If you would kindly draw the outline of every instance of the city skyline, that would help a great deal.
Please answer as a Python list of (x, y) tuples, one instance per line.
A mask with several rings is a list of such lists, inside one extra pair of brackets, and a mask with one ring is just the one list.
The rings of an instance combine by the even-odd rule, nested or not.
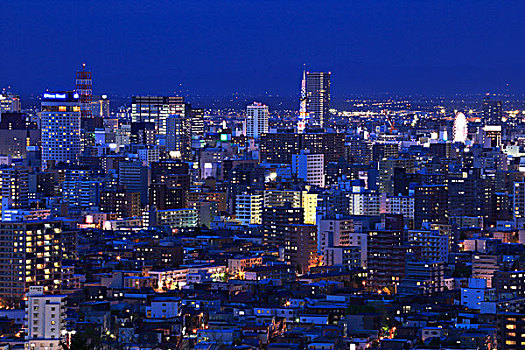
[(525, 99), (521, 17), (525, 4), (487, 1), (327, 1), (194, 1), (84, 0), (41, 2), (20, 0), (8, 2), (0, 11), (0, 190), (0, 350), (183, 350), (424, 350), (521, 350), (525, 348)]

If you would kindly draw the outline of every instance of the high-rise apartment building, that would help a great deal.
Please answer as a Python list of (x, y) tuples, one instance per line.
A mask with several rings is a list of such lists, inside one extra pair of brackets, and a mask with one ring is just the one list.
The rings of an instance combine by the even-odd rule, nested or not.
[(236, 218), (241, 224), (246, 226), (251, 225), (260, 225), (262, 222), (262, 216), (263, 196), (259, 193), (242, 193), (236, 195), (236, 199), (235, 203), (236, 211), (235, 209)]
[(247, 106), (246, 127), (246, 136), (258, 139), (262, 133), (268, 133), (268, 121), (269, 113), (268, 106), (257, 102), (255, 102), (251, 105)]
[(317, 227), (314, 225), (304, 225), (299, 224), (289, 226), (289, 231), (288, 229), (284, 245), (284, 261), (289, 264), (295, 267), (297, 272), (301, 274), (307, 273), (312, 266), (315, 266), (317, 255)]
[(273, 207), (264, 207), (262, 214), (262, 222), (263, 240), (264, 244), (279, 247), (284, 247), (288, 239), (289, 239), (292, 226), (304, 224), (304, 218), (303, 209), (299, 207), (293, 207), (289, 202), (285, 206)]
[(81, 152), (81, 113), (79, 99), (79, 95), (72, 92), (57, 92), (55, 93), (47, 92), (43, 94), (41, 105), (41, 131), (42, 153), (42, 168), (46, 170), (49, 161), (53, 161), (57, 164), (61, 162), (70, 164), (76, 163)]
[(30, 286), (41, 286), (45, 292), (54, 293), (60, 291), (62, 258), (64, 251), (64, 240), (62, 229), (62, 222), (58, 221), (37, 220), (21, 222), (0, 222), (0, 243), (3, 248), (0, 251), (0, 299), (8, 304), (19, 301), (28, 290)]
[(27, 294), (26, 315), (26, 326), (27, 330), (26, 339), (26, 349), (59, 349), (64, 338), (65, 322), (65, 295), (54, 295), (44, 294), (44, 287), (32, 286)]
[(324, 160), (324, 154), (311, 154), (308, 150), (304, 151), (303, 149), (300, 154), (292, 156), (292, 173), (296, 175), (300, 179), (304, 180), (308, 184), (321, 187), (325, 187)]
[(307, 101), (307, 112), (309, 116), (309, 124), (316, 126), (323, 127), (329, 117), (330, 99), (330, 82), (331, 72), (307, 72), (306, 75)]
[(421, 228), (422, 222), (448, 224), (448, 185), (424, 185), (416, 187), (415, 193), (415, 202), (414, 206), (415, 210), (414, 218), (415, 222), (414, 227), (417, 229)]

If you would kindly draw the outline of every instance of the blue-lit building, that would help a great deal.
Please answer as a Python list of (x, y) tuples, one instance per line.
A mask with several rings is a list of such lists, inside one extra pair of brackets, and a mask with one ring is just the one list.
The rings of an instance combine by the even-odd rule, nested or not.
[(72, 92), (61, 92), (53, 93), (47, 92), (43, 94), (41, 104), (41, 131), (42, 153), (42, 168), (47, 169), (51, 160), (57, 164), (61, 162), (70, 164), (76, 163), (81, 152), (81, 118), (79, 98), (78, 95)]

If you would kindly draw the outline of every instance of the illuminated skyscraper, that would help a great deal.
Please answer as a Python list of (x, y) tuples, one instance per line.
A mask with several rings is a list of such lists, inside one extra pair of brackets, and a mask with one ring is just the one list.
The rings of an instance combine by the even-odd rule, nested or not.
[(307, 106), (307, 102), (306, 79), (306, 74), (303, 70), (303, 74), (301, 86), (301, 93), (300, 102), (299, 115), (297, 128), (297, 132), (299, 133), (303, 133), (303, 132), (306, 127), (307, 119), (308, 119)]
[(269, 116), (268, 106), (258, 102), (254, 102), (253, 104), (247, 107), (246, 130), (246, 136), (254, 138), (259, 138), (261, 134), (268, 132), (268, 114)]
[(331, 72), (306, 72), (306, 89), (307, 93), (306, 97), (307, 111), (309, 118), (309, 123), (315, 126), (323, 127), (329, 116), (330, 100), (330, 82)]
[(167, 118), (166, 145), (166, 149), (173, 156), (171, 157), (186, 160), (190, 160), (191, 156), (191, 137), (192, 135), (191, 120), (189, 116), (172, 115)]
[(42, 168), (46, 170), (49, 161), (69, 163), (76, 163), (81, 151), (81, 109), (78, 93), (67, 92), (53, 93), (48, 92), (43, 94), (41, 105), (41, 131), (42, 153)]
[(502, 121), (503, 114), (502, 101), (495, 101), (490, 99), (490, 95), (488, 95), (483, 99), (482, 112), (483, 118), (486, 125), (500, 125)]

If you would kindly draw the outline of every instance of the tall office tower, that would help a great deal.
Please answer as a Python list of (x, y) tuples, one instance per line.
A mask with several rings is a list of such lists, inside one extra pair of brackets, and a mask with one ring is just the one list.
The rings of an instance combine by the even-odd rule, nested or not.
[(54, 295), (44, 294), (44, 287), (32, 286), (27, 294), (27, 302), (25, 311), (26, 315), (25, 319), (27, 332), (26, 337), (26, 349), (57, 349), (61, 348), (61, 343), (64, 339), (63, 331), (65, 331), (65, 295)]
[(204, 110), (199, 108), (191, 108), (190, 106), (189, 111), (191, 127), (191, 133), (192, 137), (200, 137), (204, 136), (205, 127), (204, 124)]
[(487, 94), (483, 99), (482, 110), (482, 115), (486, 126), (487, 125), (501, 125), (502, 120), (501, 119), (503, 116), (503, 112), (502, 101), (491, 100), (490, 95)]
[(303, 133), (306, 127), (307, 121), (308, 123), (307, 102), (306, 77), (306, 74), (304, 70), (301, 85), (301, 89), (300, 104), (298, 120), (297, 131), (299, 133)]
[(171, 186), (165, 183), (154, 183), (149, 186), (149, 203), (150, 207), (154, 207), (158, 210), (175, 209), (187, 208), (187, 192), (184, 188), (175, 186)]
[(29, 286), (42, 286), (45, 292), (55, 293), (60, 291), (61, 279), (62, 256), (65, 252), (64, 245), (65, 241), (61, 221), (35, 220), (36, 221), (0, 222), (0, 235), (3, 247), (0, 251), (0, 300), (9, 305), (20, 301), (28, 290)]
[(28, 171), (29, 170), (10, 166), (0, 166), (0, 200), (1, 204), (0, 209), (0, 218), (6, 209), (22, 209), (27, 208), (29, 204), (28, 199), (28, 182), (29, 176)]
[(125, 186), (127, 192), (136, 192), (140, 193), (140, 201), (141, 205), (146, 205), (148, 202), (148, 187), (150, 183), (150, 175), (148, 167), (143, 165), (141, 161), (120, 161), (118, 166), (119, 168), (119, 186)]
[(90, 156), (92, 151), (92, 147), (95, 143), (95, 129), (103, 127), (102, 119), (98, 115), (95, 119), (92, 110), (92, 75), (91, 71), (86, 70), (85, 62), (82, 66), (82, 70), (78, 70), (76, 73), (76, 86), (75, 93), (78, 95), (80, 107), (81, 121), (81, 149), (85, 156)]
[(183, 115), (172, 115), (167, 118), (166, 135), (166, 149), (172, 158), (181, 159), (187, 161), (191, 160), (191, 138), (192, 136), (191, 121), (190, 117)]
[(169, 96), (132, 96), (132, 106), (131, 115), (132, 123), (149, 122), (155, 123), (156, 134), (165, 135), (167, 127), (166, 122), (169, 116), (172, 115), (186, 116), (187, 109), (184, 101), (184, 97)]
[(69, 163), (76, 163), (81, 152), (81, 111), (78, 94), (70, 92), (50, 93), (48, 92), (43, 94), (41, 105), (41, 131), (42, 153), (42, 168), (46, 170), (49, 161)]
[(246, 129), (246, 136), (258, 139), (262, 133), (268, 133), (268, 121), (269, 111), (268, 106), (257, 102), (255, 102), (251, 105), (247, 106)]
[(292, 156), (292, 173), (296, 175), (300, 179), (304, 180), (308, 184), (321, 187), (325, 187), (324, 160), (324, 154), (312, 154), (307, 150), (302, 150), (300, 154)]
[(306, 72), (307, 108), (307, 112), (309, 116), (309, 123), (315, 126), (323, 127), (326, 121), (328, 121), (330, 104), (330, 82), (331, 72)]
[(156, 138), (157, 132), (155, 128), (155, 123), (151, 122), (138, 122), (130, 124), (130, 133), (129, 142), (135, 144), (156, 145)]
[(21, 109), (20, 98), (19, 96), (9, 92), (3, 91), (0, 94), (0, 115), (5, 112), (20, 112)]
[(167, 160), (169, 161), (153, 162), (151, 165), (151, 183), (165, 183), (170, 186), (177, 187), (181, 187), (187, 191), (190, 187), (190, 183), (189, 168), (188, 163), (184, 162), (180, 160)]

